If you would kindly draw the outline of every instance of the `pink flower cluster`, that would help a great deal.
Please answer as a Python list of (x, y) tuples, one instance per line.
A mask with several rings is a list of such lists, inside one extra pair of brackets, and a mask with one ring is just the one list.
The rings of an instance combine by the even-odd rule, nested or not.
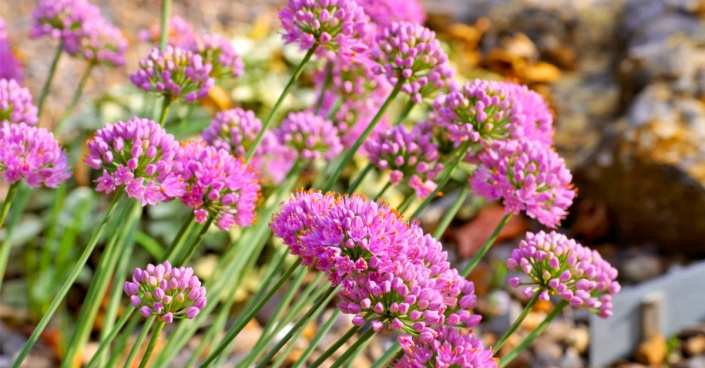
[(408, 335), (400, 336), (398, 340), (404, 352), (403, 356), (391, 365), (392, 368), (424, 368), (428, 367), (439, 368), (455, 367), (468, 368), (498, 368), (498, 360), (494, 358), (491, 350), (483, 348), (482, 341), (474, 336), (470, 331), (462, 329), (456, 329), (449, 327), (440, 327), (438, 331), (438, 336), (428, 343), (424, 343)]
[(519, 271), (529, 276), (530, 280), (525, 282), (517, 277), (510, 278), (509, 282), (512, 287), (524, 286), (523, 293), (529, 298), (536, 292), (540, 292), (540, 299), (548, 300), (550, 295), (558, 295), (575, 307), (583, 307), (605, 319), (612, 315), (612, 297), (621, 290), (617, 279), (617, 270), (601, 257), (598, 252), (583, 246), (561, 234), (555, 232), (547, 233), (542, 231), (538, 233), (527, 233), (526, 238), (520, 242), (518, 248), (514, 249), (507, 263), (509, 269)]
[(209, 216), (215, 219), (216, 225), (223, 230), (228, 230), (235, 225), (242, 226), (248, 226), (253, 223), (255, 215), (255, 206), (259, 196), (260, 187), (258, 175), (240, 159), (235, 157), (225, 150), (206, 145), (205, 142), (191, 141), (183, 144), (183, 157), (177, 163), (179, 167), (177, 171), (186, 184), (186, 192), (179, 198), (183, 204), (193, 208), (196, 221), (203, 224)]
[(343, 148), (338, 135), (338, 131), (333, 124), (333, 123), (309, 111), (303, 111), (290, 113), (282, 122), (280, 127), (273, 131), (282, 143), (292, 148), (299, 153), (301, 159), (306, 160), (313, 160), (321, 158), (327, 160), (331, 160), (341, 152)]
[(29, 125), (33, 125), (37, 123), (38, 119), (37, 112), (37, 108), (32, 102), (32, 96), (27, 88), (22, 87), (18, 82), (12, 79), (0, 79), (0, 122), (7, 120), (12, 123), (25, 123)]
[(203, 58), (204, 63), (210, 63), (213, 67), (211, 73), (211, 77), (216, 78), (221, 78), (229, 76), (236, 77), (242, 75), (244, 66), (241, 56), (237, 53), (229, 40), (217, 34), (207, 34), (198, 36), (191, 47), (191, 50)]
[(137, 268), (133, 271), (132, 281), (126, 281), (124, 285), (124, 291), (130, 298), (130, 302), (135, 308), (139, 308), (140, 313), (145, 317), (155, 316), (162, 322), (171, 323), (176, 319), (186, 318), (191, 319), (195, 318), (206, 305), (206, 288), (202, 286), (199, 278), (195, 276), (192, 268), (172, 267), (170, 263), (167, 261), (162, 264), (155, 265), (149, 264), (144, 270)]
[(455, 72), (448, 64), (448, 57), (443, 51), (433, 31), (418, 24), (406, 22), (393, 22), (376, 35), (377, 47), (372, 49), (372, 56), (379, 64), (373, 68), (374, 73), (386, 75), (391, 84), (396, 84), (400, 79), (403, 83), (401, 91), (409, 94), (414, 102), (421, 103), (424, 98), (446, 87)]
[(404, 177), (408, 178), (408, 185), (416, 191), (416, 195), (423, 200), (437, 187), (433, 180), (443, 168), (442, 164), (438, 162), (439, 158), (438, 146), (432, 141), (433, 136), (430, 130), (431, 126), (427, 123), (420, 123), (409, 130), (403, 126), (390, 127), (386, 132), (373, 139), (366, 142), (365, 147), (370, 161), (380, 169), (390, 171), (390, 182), (395, 185), (399, 184)]
[(366, 14), (370, 17), (371, 21), (379, 27), (384, 27), (394, 22), (407, 22), (419, 24), (423, 24), (426, 19), (426, 14), (423, 6), (419, 0), (357, 0), (357, 2), (363, 9)]
[(21, 83), (23, 79), (23, 70), (21, 65), (12, 52), (6, 29), (5, 21), (0, 16), (0, 65), (3, 65), (0, 69), (0, 79), (11, 79)]
[[(190, 23), (178, 16), (173, 16), (169, 19), (168, 26), (168, 44), (174, 47), (182, 48), (186, 49), (191, 47), (196, 39), (196, 35), (194, 30)], [(159, 43), (161, 35), (160, 25), (155, 24), (148, 29), (143, 29), (139, 31), (139, 38), (145, 42)]]
[(567, 210), (573, 202), (576, 192), (571, 182), (572, 176), (561, 157), (550, 147), (537, 141), (527, 140), (503, 140), (492, 143), (490, 147), (479, 154), (480, 163), (470, 181), (472, 189), (478, 194), (490, 200), (497, 200), (502, 198), (507, 212), (518, 213), (523, 210), (529, 216), (549, 227), (555, 227), (567, 214)]
[(139, 62), (140, 69), (129, 77), (134, 85), (148, 92), (156, 92), (172, 100), (183, 98), (189, 103), (206, 96), (215, 82), (210, 76), (213, 66), (209, 63), (205, 63), (201, 55), (195, 54), (190, 50), (167, 46), (164, 51), (154, 48), (147, 57)]
[(56, 187), (70, 177), (69, 168), (67, 162), (67, 156), (54, 138), (53, 134), (45, 129), (27, 125), (22, 122), (15, 124), (5, 120), (0, 127), (0, 170), (3, 180), (9, 183), (14, 183), (24, 179), (30, 188), (44, 187)]
[(66, 51), (73, 55), (76, 55), (85, 59), (92, 63), (113, 66), (119, 66), (124, 65), (125, 61), (124, 54), (128, 45), (127, 41), (122, 35), (121, 31), (102, 18), (98, 18), (85, 23), (83, 27), (84, 32), (84, 36), (78, 39), (76, 44), (71, 46), (67, 45)]

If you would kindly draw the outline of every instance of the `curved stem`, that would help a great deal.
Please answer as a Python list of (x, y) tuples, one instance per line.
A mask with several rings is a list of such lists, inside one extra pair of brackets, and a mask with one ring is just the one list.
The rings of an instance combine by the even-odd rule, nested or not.
[(340, 309), (336, 308), (329, 318), (310, 342), (307, 348), (304, 352), (295, 363), (291, 368), (297, 368), (303, 364), (306, 360), (313, 352), (317, 346), (320, 341), (325, 335), (332, 327), (337, 318), (340, 313)]
[(169, 19), (171, 10), (172, 0), (163, 0), (162, 5), (161, 22), (160, 45), (160, 50), (163, 51), (167, 45), (168, 41), (169, 33)]
[(371, 327), (338, 359), (334, 363), (330, 368), (338, 368), (345, 363), (356, 353), (358, 349), (362, 348), (368, 340), (374, 336), (375, 332)]
[(557, 317), (568, 304), (568, 302), (562, 299), (554, 308), (552, 312), (543, 320), (539, 326), (535, 329), (517, 346), (511, 351), (507, 355), (500, 359), (499, 366), (503, 368), (508, 364), (523, 350), (531, 344), (536, 337), (537, 337), (547, 328), (551, 321)]
[(495, 355), (499, 351), (506, 341), (518, 328), (526, 317), (537, 303), (540, 293), (534, 293), (534, 294), (520, 315), (505, 333), (497, 342), (492, 348)]
[(370, 162), (365, 167), (356, 177), (352, 183), (351, 183), (346, 192), (348, 194), (350, 194), (354, 192), (359, 186), (366, 176), (372, 169), (374, 165)]
[(184, 258), (179, 264), (187, 264), (196, 251), (214, 220), (214, 216), (210, 216), (206, 222), (202, 227), (196, 238), (191, 245), (188, 252)]
[(12, 367), (18, 368), (50, 321), (53, 315), (59, 307), (59, 305), (68, 292), (71, 286), (78, 276), (96, 245), (99, 239), (104, 231), (108, 221), (117, 207), (117, 205), (122, 197), (124, 190), (120, 188), (111, 203), (102, 221), (96, 230), (68, 277), (59, 290), (56, 296), (36, 327), (32, 334), (29, 338), (24, 347), (16, 359)]
[(289, 81), (272, 108), (269, 114), (262, 124), (262, 128), (250, 147), (245, 158), (246, 162), (249, 162), (254, 154), (264, 135), (272, 121), (275, 114), (292, 87), (302, 73), (305, 66), (319, 46), (316, 44), (309, 50), (292, 75)]
[(124, 368), (131, 368), (134, 361), (138, 352), (140, 347), (144, 341), (150, 329), (156, 318), (157, 317), (148, 318), (130, 351), (128, 357), (124, 366)]
[(401, 124), (408, 116), (415, 105), (415, 102), (410, 98), (399, 116), (393, 126), (397, 126)]
[(475, 254), (466, 267), (462, 270), (461, 274), (466, 277), (470, 274), (470, 273), (476, 266), (484, 256), (490, 248), (503, 228), (510, 219), (513, 214), (509, 213), (504, 216), (500, 221), (489, 238), (485, 242), (478, 252)]
[(442, 236), (457, 213), (462, 206), (469, 193), (469, 186), (464, 184), (461, 189), (452, 205), (445, 214), (435, 230), (433, 235), (434, 239), (438, 240)]
[(346, 151), (345, 155), (332, 175), (330, 176), (326, 185), (322, 191), (325, 192), (329, 191), (341, 175), (344, 169), (352, 159), (354, 155), (362, 144), (372, 132), (386, 111), (400, 91), (405, 80), (401, 77), (394, 87), (394, 88), (379, 110), (360, 137), (356, 140), (352, 147)]
[(159, 336), (162, 330), (165, 325), (165, 322), (159, 321), (154, 328), (152, 335), (144, 355), (143, 356), (139, 368), (145, 368), (154, 349)]
[(164, 100), (162, 106), (159, 123), (162, 128), (165, 126), (166, 119), (168, 115), (170, 107), (173, 102), (174, 101), (170, 98), (164, 97)]
[(92, 62), (90, 62), (87, 67), (75, 91), (71, 101), (63, 115), (60, 121), (57, 125), (54, 130), (55, 134), (58, 135), (61, 133), (66, 122), (70, 116), (77, 105), (80, 98), (82, 94), (88, 79), (95, 64)]
[(312, 364), (307, 367), (310, 368), (316, 368), (320, 366), (325, 360), (333, 354), (346, 342), (362, 328), (359, 326), (353, 326), (321, 355)]
[(37, 113), (38, 117), (41, 117), (41, 113), (43, 109), (44, 104), (49, 93), (50, 87), (56, 71), (58, 64), (60, 58), (63, 52), (63, 47), (64, 43), (62, 39), (58, 45), (50, 68), (49, 74), (46, 79), (41, 91), (37, 106)]
[(382, 189), (378, 192), (376, 196), (373, 197), (373, 199), (381, 198), (384, 194), (391, 186), (392, 185), (390, 181), (387, 181), (387, 182)]
[(173, 255), (181, 253), (181, 249), (185, 242), (188, 238), (195, 223), (194, 219), (194, 215), (192, 211), (191, 211), (179, 230), (176, 236), (172, 241), (169, 247), (162, 258), (162, 262), (163, 261), (170, 259)]

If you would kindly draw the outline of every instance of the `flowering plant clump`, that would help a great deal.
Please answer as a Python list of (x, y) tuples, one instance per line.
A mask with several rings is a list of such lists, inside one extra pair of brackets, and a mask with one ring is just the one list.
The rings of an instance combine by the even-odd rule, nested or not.
[(435, 188), (436, 184), (432, 181), (443, 168), (442, 164), (438, 162), (439, 158), (438, 146), (432, 142), (432, 136), (429, 123), (423, 123), (415, 126), (410, 130), (403, 126), (390, 127), (385, 133), (367, 142), (365, 147), (371, 162), (381, 169), (390, 171), (390, 182), (395, 185), (399, 184), (403, 178), (407, 177), (409, 186), (415, 190), (418, 197), (422, 199), (427, 197)]
[(278, 13), (285, 31), (283, 37), (286, 44), (297, 42), (302, 50), (308, 50), (315, 47), (330, 58), (334, 58), (336, 54), (349, 56), (353, 57), (367, 48), (362, 39), (366, 33), (369, 19), (362, 9), (355, 0), (289, 0), (287, 5)]
[(183, 98), (187, 102), (192, 102), (206, 96), (215, 82), (210, 76), (213, 66), (208, 63), (204, 63), (203, 58), (189, 50), (175, 47), (167, 46), (162, 53), (157, 47), (149, 53), (146, 59), (141, 60), (139, 64), (140, 69), (129, 77), (135, 86), (149, 92), (157, 92), (172, 100)]
[(126, 122), (118, 122), (114, 124), (108, 124), (102, 129), (96, 132), (95, 136), (87, 142), (88, 153), (84, 158), (85, 163), (96, 170), (102, 169), (102, 176), (96, 180), (98, 184), (96, 191), (110, 193), (123, 187), (129, 196), (140, 200), (143, 205), (149, 204), (154, 205), (158, 202), (181, 196), (185, 193), (185, 184), (182, 178), (174, 172), (174, 162), (182, 153), (179, 143), (154, 121), (136, 117)]
[(337, 156), (342, 150), (342, 145), (338, 136), (338, 132), (333, 123), (308, 111), (290, 113), (282, 122), (281, 127), (274, 131), (281, 142), (297, 151), (303, 160), (314, 160), (320, 158), (330, 160)]
[[(192, 46), (196, 38), (196, 34), (191, 24), (184, 19), (178, 16), (172, 16), (168, 22), (168, 44), (178, 48), (188, 49)], [(156, 24), (147, 29), (143, 29), (139, 31), (139, 37), (142, 41), (155, 43), (159, 42), (161, 35), (160, 26)]]
[(32, 96), (28, 89), (20, 86), (18, 82), (12, 79), (0, 79), (0, 122), (6, 120), (12, 123), (19, 123), (23, 122), (29, 125), (33, 125), (37, 123), (38, 119), (37, 112), (37, 108), (32, 102)]
[(34, 127), (21, 122), (16, 124), (5, 120), (0, 127), (0, 170), (3, 180), (9, 183), (15, 183), (21, 180), (25, 181), (29, 187), (36, 188), (41, 186), (56, 187), (70, 177), (69, 168), (67, 164), (67, 155), (61, 148), (52, 133), (43, 128)]
[(127, 40), (122, 36), (122, 32), (101, 17), (84, 23), (84, 35), (77, 39), (77, 44), (72, 46), (68, 52), (73, 55), (77, 55), (87, 60), (92, 63), (113, 66), (120, 66), (125, 63), (124, 54), (127, 47)]
[(222, 78), (228, 76), (237, 77), (242, 75), (244, 66), (240, 55), (237, 53), (229, 40), (217, 34), (207, 34), (198, 36), (195, 40), (192, 46), (192, 51), (202, 57), (204, 63), (208, 63), (212, 65), (211, 77), (216, 78)]
[(217, 226), (223, 230), (228, 230), (234, 226), (250, 226), (254, 220), (256, 202), (259, 196), (259, 177), (244, 161), (231, 155), (228, 151), (209, 146), (203, 142), (191, 141), (183, 144), (183, 157), (179, 160), (180, 174), (186, 184), (186, 191), (180, 198), (182, 203), (194, 208), (195, 220), (200, 223), (204, 223), (208, 217), (215, 219)]
[(583, 246), (561, 234), (555, 232), (547, 233), (542, 231), (537, 233), (527, 233), (526, 238), (520, 242), (518, 248), (514, 249), (511, 256), (506, 262), (509, 269), (522, 272), (530, 277), (530, 281), (524, 282), (518, 277), (511, 278), (509, 282), (512, 287), (519, 287), (525, 285), (523, 291), (529, 298), (538, 291), (542, 300), (548, 300), (550, 295), (558, 295), (575, 307), (583, 307), (604, 318), (610, 317), (612, 313), (611, 297), (620, 290), (620, 284), (616, 281), (617, 270), (601, 257), (598, 252)]
[(206, 306), (206, 288), (202, 286), (200, 280), (194, 274), (192, 268), (173, 268), (167, 260), (162, 264), (155, 265), (149, 264), (144, 270), (137, 268), (133, 271), (132, 281), (125, 282), (124, 291), (130, 298), (130, 302), (135, 308), (139, 308), (140, 313), (146, 317), (155, 316), (162, 322), (171, 323), (176, 319), (181, 319), (185, 318), (192, 319)]
[(481, 340), (474, 336), (471, 331), (444, 326), (438, 329), (438, 335), (428, 343), (407, 335), (400, 336), (398, 340), (404, 352), (403, 356), (390, 366), (394, 368), (424, 368), (428, 367), (439, 368), (451, 367), (472, 368), (498, 368), (498, 360), (494, 358), (491, 350), (484, 348)]
[(244, 156), (251, 144), (262, 129), (262, 122), (255, 115), (253, 111), (247, 110), (240, 108), (234, 108), (217, 113), (214, 119), (211, 120), (211, 125), (202, 132), (202, 136), (203, 140), (214, 147), (224, 149), (236, 156)]
[(447, 86), (454, 73), (453, 69), (448, 65), (448, 57), (443, 51), (439, 42), (436, 38), (434, 32), (418, 24), (406, 22), (393, 22), (376, 35), (377, 47), (372, 49), (372, 57), (380, 64), (373, 68), (374, 73), (386, 75), (391, 84), (397, 84), (400, 79), (403, 83), (401, 91), (412, 96), (412, 100), (417, 103), (421, 103), (424, 97), (429, 96)]
[(497, 141), (479, 155), (479, 166), (470, 180), (471, 187), (478, 194), (490, 200), (496, 200), (502, 198), (507, 212), (519, 213), (524, 210), (527, 215), (550, 227), (555, 227), (567, 214), (567, 208), (571, 205), (576, 193), (571, 182), (572, 175), (556, 152), (538, 141), (525, 140), (519, 141), (511, 140), (507, 141)]
[(6, 25), (4, 19), (0, 16), (0, 63), (3, 67), (0, 70), (0, 79), (12, 79), (20, 83), (23, 81), (23, 70), (21, 65), (12, 52), (12, 51), (6, 29)]
[(40, 2), (32, 14), (32, 24), (31, 37), (38, 37), (49, 34), (53, 39), (61, 39), (69, 49), (79, 43), (79, 39), (84, 36), (85, 31), (83, 27), (87, 22), (101, 17), (99, 8), (85, 0), (45, 0)]

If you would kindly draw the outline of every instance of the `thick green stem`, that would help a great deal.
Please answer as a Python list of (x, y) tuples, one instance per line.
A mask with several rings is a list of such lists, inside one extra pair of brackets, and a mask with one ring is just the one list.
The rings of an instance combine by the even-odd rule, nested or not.
[(487, 252), (490, 248), (498, 236), (502, 229), (507, 223), (510, 219), (513, 214), (509, 213), (504, 216), (500, 221), (489, 238), (485, 242), (478, 252), (475, 254), (466, 267), (462, 270), (461, 274), (466, 277), (470, 274)]
[(412, 110), (415, 105), (415, 102), (410, 98), (399, 116), (396, 121), (394, 125), (397, 126), (401, 124), (408, 116)]
[[(161, 127), (165, 126), (166, 119), (168, 115), (170, 107), (173, 102), (172, 98), (165, 97), (162, 106), (159, 123)], [(167, 1), (169, 0), (165, 0), (165, 2)]]
[(13, 364), (13, 368), (19, 368), (23, 361), (46, 327), (59, 306), (61, 302), (68, 292), (71, 286), (78, 276), (96, 245), (114, 211), (115, 211), (124, 191), (121, 187), (115, 196), (102, 221), (89, 241), (79, 259), (66, 280), (59, 290), (56, 296), (31, 335), (20, 353)]
[(509, 364), (519, 353), (530, 345), (536, 337), (537, 337), (547, 328), (551, 321), (557, 317), (568, 304), (566, 300), (561, 300), (554, 308), (552, 312), (540, 323), (538, 327), (531, 332), (523, 341), (505, 356), (500, 359), (499, 366), (502, 368)]
[(261, 130), (253, 142), (245, 158), (248, 163), (251, 160), (265, 133), (271, 124), (274, 116), (292, 87), (302, 73), (306, 65), (317, 49), (318, 45), (314, 45), (306, 54), (292, 75), (289, 81), (272, 108), (269, 114), (263, 122)]
[(159, 321), (154, 328), (152, 335), (144, 355), (143, 356), (139, 368), (145, 368), (153, 351), (155, 347), (160, 334), (165, 325), (165, 322)]
[(356, 140), (352, 147), (346, 151), (345, 155), (333, 173), (328, 179), (327, 183), (324, 187), (322, 191), (325, 192), (329, 191), (342, 174), (344, 169), (348, 165), (359, 148), (372, 132), (400, 91), (406, 79), (401, 78), (397, 83), (392, 91), (379, 110), (360, 137)]
[(308, 368), (315, 368), (320, 366), (326, 359), (332, 355), (346, 342), (362, 328), (359, 326), (353, 326), (342, 336), (313, 362)]
[(174, 239), (162, 258), (162, 261), (168, 260), (173, 256), (180, 253), (185, 242), (188, 238), (191, 233), (192, 228), (195, 226), (194, 215), (191, 211), (185, 220)]
[(98, 349), (86, 366), (86, 368), (90, 368), (94, 366), (101, 358), (101, 356), (118, 334), (122, 328), (127, 322), (135, 311), (136, 309), (130, 305), (127, 310), (126, 310), (117, 322), (115, 326), (108, 330), (110, 331), (105, 337), (101, 338)]
[(163, 0), (162, 5), (161, 22), (160, 45), (160, 50), (164, 50), (168, 44), (169, 30), (169, 22), (170, 14), (171, 10), (172, 0)]
[(505, 333), (496, 343), (492, 348), (493, 349), (495, 356), (510, 336), (516, 331), (523, 321), (533, 308), (536, 304), (538, 302), (540, 293), (534, 293), (534, 294), (522, 312)]
[(47, 97), (49, 93), (51, 84), (55, 74), (58, 64), (60, 58), (63, 52), (63, 47), (64, 43), (63, 40), (58, 44), (49, 72), (49, 73), (42, 88), (40, 96), (38, 101), (37, 108), (37, 114), (40, 118)]
[(71, 101), (64, 113), (60, 121), (54, 130), (55, 134), (58, 135), (63, 131), (63, 127), (77, 105), (80, 98), (82, 94), (88, 79), (95, 64), (92, 62), (90, 62), (87, 67), (75, 91)]
[(202, 241), (214, 220), (214, 216), (209, 216), (209, 217), (205, 224), (202, 227), (196, 238), (191, 245), (184, 259), (177, 263), (181, 264), (187, 264), (195, 253), (197, 249), (200, 245)]
[(125, 363), (124, 368), (131, 368), (139, 350), (156, 318), (157, 317), (149, 317), (145, 323), (137, 339), (132, 347), (130, 351), (127, 359)]
[(350, 194), (354, 192), (359, 186), (366, 176), (372, 169), (375, 166), (371, 163), (368, 163), (362, 171), (361, 171), (350, 185), (347, 190), (347, 194)]
[(433, 236), (437, 241), (442, 236), (457, 213), (462, 206), (469, 193), (469, 185), (463, 185), (457, 197), (440, 222), (434, 232)]
[(393, 184), (389, 181), (387, 181), (387, 182), (382, 189), (378, 192), (376, 196), (373, 197), (373, 199), (377, 199), (382, 197), (391, 186)]
[[(1, 288), (5, 270), (9, 257), (11, 246), (10, 242), (8, 240), (11, 234), (12, 222), (14, 221), (9, 221), (7, 228), (5, 230), (5, 237), (2, 242), (2, 246), (0, 249), (0, 290)], [(0, 228), (2, 227), (6, 218), (16, 193), (21, 182), (19, 181), (10, 186), (4, 201), (0, 210)]]
[(371, 327), (338, 359), (334, 362), (331, 368), (339, 368), (343, 364), (347, 362), (355, 353), (365, 345), (367, 341), (371, 339), (375, 334), (375, 332)]

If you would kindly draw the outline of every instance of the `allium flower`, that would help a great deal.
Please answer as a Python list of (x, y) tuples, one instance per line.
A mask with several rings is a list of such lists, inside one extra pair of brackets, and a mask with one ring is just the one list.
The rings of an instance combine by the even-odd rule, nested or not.
[(216, 114), (215, 118), (211, 120), (211, 125), (203, 131), (202, 136), (203, 140), (214, 147), (224, 149), (236, 156), (244, 156), (251, 146), (251, 144), (262, 129), (262, 122), (255, 115), (253, 111), (247, 110), (240, 108), (229, 109)]
[(279, 14), (285, 32), (283, 36), (286, 44), (298, 42), (302, 50), (308, 50), (315, 46), (320, 46), (316, 52), (323, 53), (332, 59), (337, 54), (353, 56), (366, 50), (366, 46), (361, 39), (366, 33), (367, 24), (369, 19), (360, 6), (353, 0), (289, 0), (288, 5), (281, 10)]
[(188, 102), (205, 97), (210, 89), (214, 85), (214, 81), (210, 76), (212, 65), (204, 62), (202, 57), (188, 50), (167, 46), (162, 53), (157, 47), (151, 51), (148, 56), (139, 63), (140, 69), (129, 77), (137, 87), (149, 92), (156, 92), (168, 98), (175, 100), (183, 97)]
[(282, 182), (292, 169), (297, 159), (297, 152), (290, 147), (282, 143), (272, 130), (267, 130), (264, 134), (262, 140), (249, 164), (262, 176), (263, 184), (270, 186), (275, 186)]
[(184, 156), (179, 162), (181, 176), (186, 183), (186, 193), (181, 196), (181, 203), (194, 208), (194, 214), (197, 222), (204, 223), (209, 216), (215, 219), (217, 226), (223, 230), (228, 230), (234, 226), (248, 226), (253, 223), (255, 215), (255, 204), (258, 199), (260, 188), (258, 175), (242, 159), (232, 156), (228, 151), (205, 145), (205, 142), (191, 141), (183, 144)]
[(314, 266), (317, 259), (309, 257), (306, 249), (302, 247), (300, 240), (301, 236), (312, 227), (313, 223), (320, 215), (329, 210), (331, 206), (335, 203), (335, 196), (331, 193), (324, 194), (311, 190), (306, 191), (300, 190), (291, 195), (290, 199), (281, 203), (279, 212), (273, 216), (269, 225), (276, 237), (281, 238), (286, 245), (290, 247), (292, 254), (303, 258), (303, 264), (306, 266)]
[(43, 186), (50, 187), (56, 187), (70, 176), (66, 153), (61, 148), (52, 133), (43, 128), (33, 127), (22, 122), (14, 124), (4, 120), (0, 128), (0, 170), (3, 180), (9, 183), (14, 183), (23, 179), (32, 188)]
[(383, 170), (390, 170), (390, 182), (397, 186), (406, 176), (409, 186), (415, 190), (418, 197), (424, 199), (435, 189), (436, 185), (433, 180), (438, 173), (443, 169), (443, 165), (438, 162), (439, 154), (437, 145), (431, 141), (433, 137), (428, 123), (423, 123), (415, 126), (410, 130), (403, 126), (390, 127), (384, 134), (366, 142), (365, 147), (371, 162)]
[(357, 0), (358, 4), (363, 7), (365, 13), (370, 17), (371, 21), (380, 27), (384, 27), (394, 22), (407, 22), (419, 24), (423, 24), (426, 19), (426, 14), (423, 6), (419, 0)]
[(20, 86), (19, 83), (12, 79), (0, 79), (0, 122), (6, 120), (12, 123), (18, 123), (23, 122), (29, 125), (33, 125), (37, 123), (38, 119), (37, 112), (37, 107), (32, 104), (32, 97), (28, 89)]
[(342, 150), (342, 145), (338, 136), (338, 132), (334, 125), (329, 121), (309, 111), (291, 113), (283, 120), (281, 126), (275, 132), (280, 141), (296, 150), (300, 155), (301, 159), (306, 160), (314, 160), (322, 157), (326, 160), (330, 160), (337, 156)]
[(244, 66), (241, 56), (237, 53), (229, 40), (217, 34), (206, 34), (196, 38), (191, 48), (193, 52), (202, 56), (204, 63), (209, 63), (214, 66), (211, 72), (211, 77), (216, 78), (220, 78), (228, 76), (237, 77), (242, 75)]
[(434, 104), (435, 116), (436, 123), (441, 127), (446, 129), (448, 138), (457, 146), (463, 142), (470, 140), (474, 142), (491, 142), (496, 140), (513, 139), (530, 139), (539, 141), (551, 146), (553, 132), (552, 123), (552, 115), (542, 97), (525, 86), (506, 82), (499, 82), (477, 79), (459, 88), (454, 88), (446, 95), (439, 97)]
[(77, 44), (73, 45), (65, 44), (65, 48), (68, 53), (82, 57), (90, 62), (97, 64), (103, 64), (111, 66), (121, 66), (125, 63), (124, 54), (127, 47), (127, 40), (122, 36), (122, 32), (100, 17), (86, 22), (83, 27), (84, 32), (82, 37), (76, 39)]
[(124, 283), (124, 291), (130, 298), (130, 302), (135, 308), (139, 308), (140, 313), (146, 317), (155, 316), (162, 322), (171, 323), (176, 319), (194, 319), (206, 305), (206, 288), (202, 286), (200, 280), (195, 276), (192, 268), (173, 268), (167, 260), (162, 264), (155, 265), (150, 264), (143, 270), (137, 267), (133, 273), (132, 280)]
[(0, 65), (3, 65), (0, 69), (0, 79), (12, 79), (20, 83), (23, 81), (23, 72), (22, 67), (13, 54), (12, 51), (6, 30), (6, 25), (1, 16), (0, 18)]
[(496, 200), (502, 198), (507, 212), (519, 213), (524, 210), (527, 215), (550, 227), (555, 227), (566, 214), (576, 194), (572, 184), (572, 175), (559, 155), (549, 147), (537, 141), (527, 140), (518, 141), (510, 140), (506, 141), (495, 141), (490, 147), (479, 154), (480, 164), (470, 180), (471, 187), (478, 194), (490, 200)]
[(498, 360), (492, 357), (492, 351), (483, 347), (481, 340), (474, 336), (471, 331), (444, 326), (437, 329), (437, 337), (427, 343), (408, 335), (399, 336), (398, 340), (404, 352), (403, 356), (390, 366), (394, 368), (445, 368), (449, 367), (468, 368), (498, 368)]
[(96, 170), (102, 169), (102, 176), (96, 180), (98, 184), (96, 191), (109, 193), (124, 186), (128, 196), (140, 200), (143, 205), (150, 204), (154, 205), (158, 202), (181, 196), (185, 191), (185, 185), (182, 178), (174, 172), (174, 162), (182, 153), (178, 142), (154, 121), (135, 117), (128, 121), (107, 125), (96, 133), (87, 143), (89, 153), (84, 158), (85, 163)]
[[(196, 37), (195, 32), (190, 23), (178, 16), (172, 16), (169, 21), (168, 26), (168, 44), (175, 47), (187, 49), (191, 47)], [(148, 29), (143, 29), (139, 31), (139, 38), (143, 41), (148, 42), (159, 43), (161, 35), (160, 25), (155, 24)]]
[(97, 19), (101, 17), (99, 8), (85, 0), (45, 0), (40, 2), (32, 14), (32, 24), (31, 37), (39, 37), (48, 34), (55, 39), (62, 39), (66, 45), (74, 45), (78, 44), (78, 39), (83, 37), (85, 31), (83, 27), (86, 22)]
[(609, 318), (612, 314), (612, 298), (620, 289), (620, 284), (616, 281), (617, 270), (601, 257), (598, 252), (583, 246), (561, 234), (555, 232), (547, 233), (542, 231), (538, 233), (527, 233), (526, 238), (520, 242), (518, 248), (514, 249), (511, 256), (507, 261), (508, 268), (522, 272), (530, 277), (530, 281), (523, 282), (517, 277), (510, 278), (509, 282), (512, 287), (524, 286), (523, 292), (529, 298), (536, 292), (540, 293), (540, 299), (548, 300), (550, 295), (559, 295), (574, 307), (582, 307), (587, 309), (603, 318)]
[(435, 32), (417, 24), (405, 22), (394, 22), (376, 34), (377, 48), (372, 49), (372, 57), (379, 63), (373, 70), (376, 74), (385, 74), (392, 85), (396, 84), (401, 79), (403, 81), (402, 92), (411, 95), (414, 102), (419, 103), (426, 97), (443, 88), (448, 84), (454, 73), (448, 63), (448, 58), (441, 48), (439, 41), (435, 37)]

